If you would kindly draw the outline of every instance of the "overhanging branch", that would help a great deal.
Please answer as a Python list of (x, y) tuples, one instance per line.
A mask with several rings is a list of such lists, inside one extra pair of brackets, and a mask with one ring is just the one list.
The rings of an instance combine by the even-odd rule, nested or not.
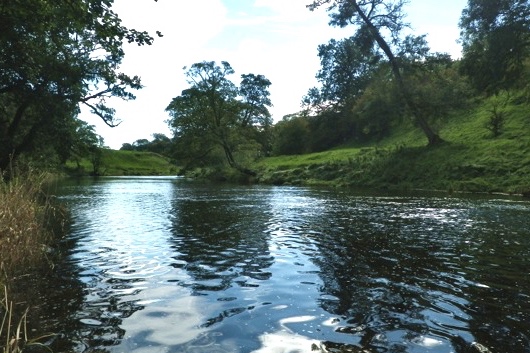
[(117, 123), (113, 123), (113, 117), (102, 112), (95, 106), (85, 101), (80, 102), (91, 108), (92, 112), (101, 118), (107, 126), (112, 127), (116, 127), (121, 124), (121, 121)]

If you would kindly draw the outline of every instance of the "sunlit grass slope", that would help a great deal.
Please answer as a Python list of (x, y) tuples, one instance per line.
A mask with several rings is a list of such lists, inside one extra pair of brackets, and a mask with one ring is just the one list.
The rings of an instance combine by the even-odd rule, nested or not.
[(404, 123), (393, 131), (387, 138), (361, 146), (347, 146), (324, 152), (297, 156), (283, 156), (267, 158), (257, 163), (261, 182), (279, 184), (311, 185), (312, 184), (393, 189), (423, 189), (457, 191), (522, 193), (530, 191), (530, 104), (523, 93), (510, 95), (506, 105), (497, 109), (503, 114), (504, 123), (497, 137), (486, 126), (492, 115), (492, 108), (495, 104), (495, 98), (486, 99), (462, 111), (454, 113), (439, 125), (440, 134), (446, 142), (436, 147), (426, 147), (427, 142), (419, 130), (408, 123)]
[[(97, 170), (100, 175), (118, 176), (125, 175), (173, 175), (178, 172), (178, 168), (167, 158), (158, 154), (150, 152), (124, 151), (118, 150), (104, 149), (102, 152), (101, 161)], [(78, 169), (76, 163), (71, 160), (67, 164), (68, 173), (86, 175), (93, 174), (94, 170), (93, 165), (90, 160), (85, 158), (80, 161), (81, 168)]]

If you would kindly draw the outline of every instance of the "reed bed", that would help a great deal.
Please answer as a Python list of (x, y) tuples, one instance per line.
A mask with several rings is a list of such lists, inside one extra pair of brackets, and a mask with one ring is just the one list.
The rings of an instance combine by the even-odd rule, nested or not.
[(35, 265), (40, 265), (49, 251), (49, 245), (54, 240), (52, 224), (63, 217), (58, 213), (62, 211), (50, 202), (48, 196), (43, 192), (43, 188), (49, 178), (46, 174), (34, 175), (30, 174), (24, 177), (19, 176), (10, 178), (9, 182), (0, 176), (0, 265), (3, 273), (17, 273)]
[(25, 274), (49, 268), (53, 263), (52, 259), (54, 244), (59, 236), (56, 232), (66, 219), (64, 211), (58, 206), (51, 202), (49, 195), (44, 191), (51, 178), (45, 174), (27, 173), (23, 176), (19, 175), (10, 175), (8, 181), (0, 175), (0, 288), (3, 288), (3, 293), (0, 292), (0, 353), (21, 353), (31, 346), (33, 352), (36, 345), (45, 351), (50, 351), (47, 347), (38, 342), (49, 335), (36, 338), (27, 338), (27, 322), (30, 311), (26, 299), (8, 298), (8, 292), (16, 296), (16, 291), (10, 290), (11, 284)]

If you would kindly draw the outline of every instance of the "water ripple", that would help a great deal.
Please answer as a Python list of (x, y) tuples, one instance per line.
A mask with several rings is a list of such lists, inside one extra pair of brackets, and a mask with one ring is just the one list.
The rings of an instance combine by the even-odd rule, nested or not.
[(71, 343), (64, 351), (103, 350), (111, 352), (271, 352), (285, 350), (305, 352), (317, 351), (388, 352), (529, 352), (530, 289), (530, 239), (527, 224), (530, 208), (527, 203), (506, 199), (371, 195), (300, 188), (254, 186), (250, 187), (205, 185), (180, 179), (148, 178), (121, 178), (96, 181), (67, 187), (63, 199), (71, 205), (73, 219), (70, 240), (74, 245), (69, 253), (70, 279), (79, 289), (79, 297), (63, 299), (70, 309), (62, 320), (69, 325), (64, 335)]

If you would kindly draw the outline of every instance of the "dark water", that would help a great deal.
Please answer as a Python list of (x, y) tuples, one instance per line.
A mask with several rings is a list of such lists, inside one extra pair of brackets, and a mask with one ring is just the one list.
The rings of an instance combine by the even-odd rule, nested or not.
[(52, 344), (54, 351), (95, 352), (315, 352), (481, 352), (530, 352), (530, 203), (516, 199), (365, 195), (346, 192), (289, 187), (205, 185), (174, 178), (109, 178), (63, 185), (59, 199), (71, 208), (73, 223), (67, 242), (70, 251), (43, 295), (47, 310), (40, 320), (52, 330), (61, 333)]

